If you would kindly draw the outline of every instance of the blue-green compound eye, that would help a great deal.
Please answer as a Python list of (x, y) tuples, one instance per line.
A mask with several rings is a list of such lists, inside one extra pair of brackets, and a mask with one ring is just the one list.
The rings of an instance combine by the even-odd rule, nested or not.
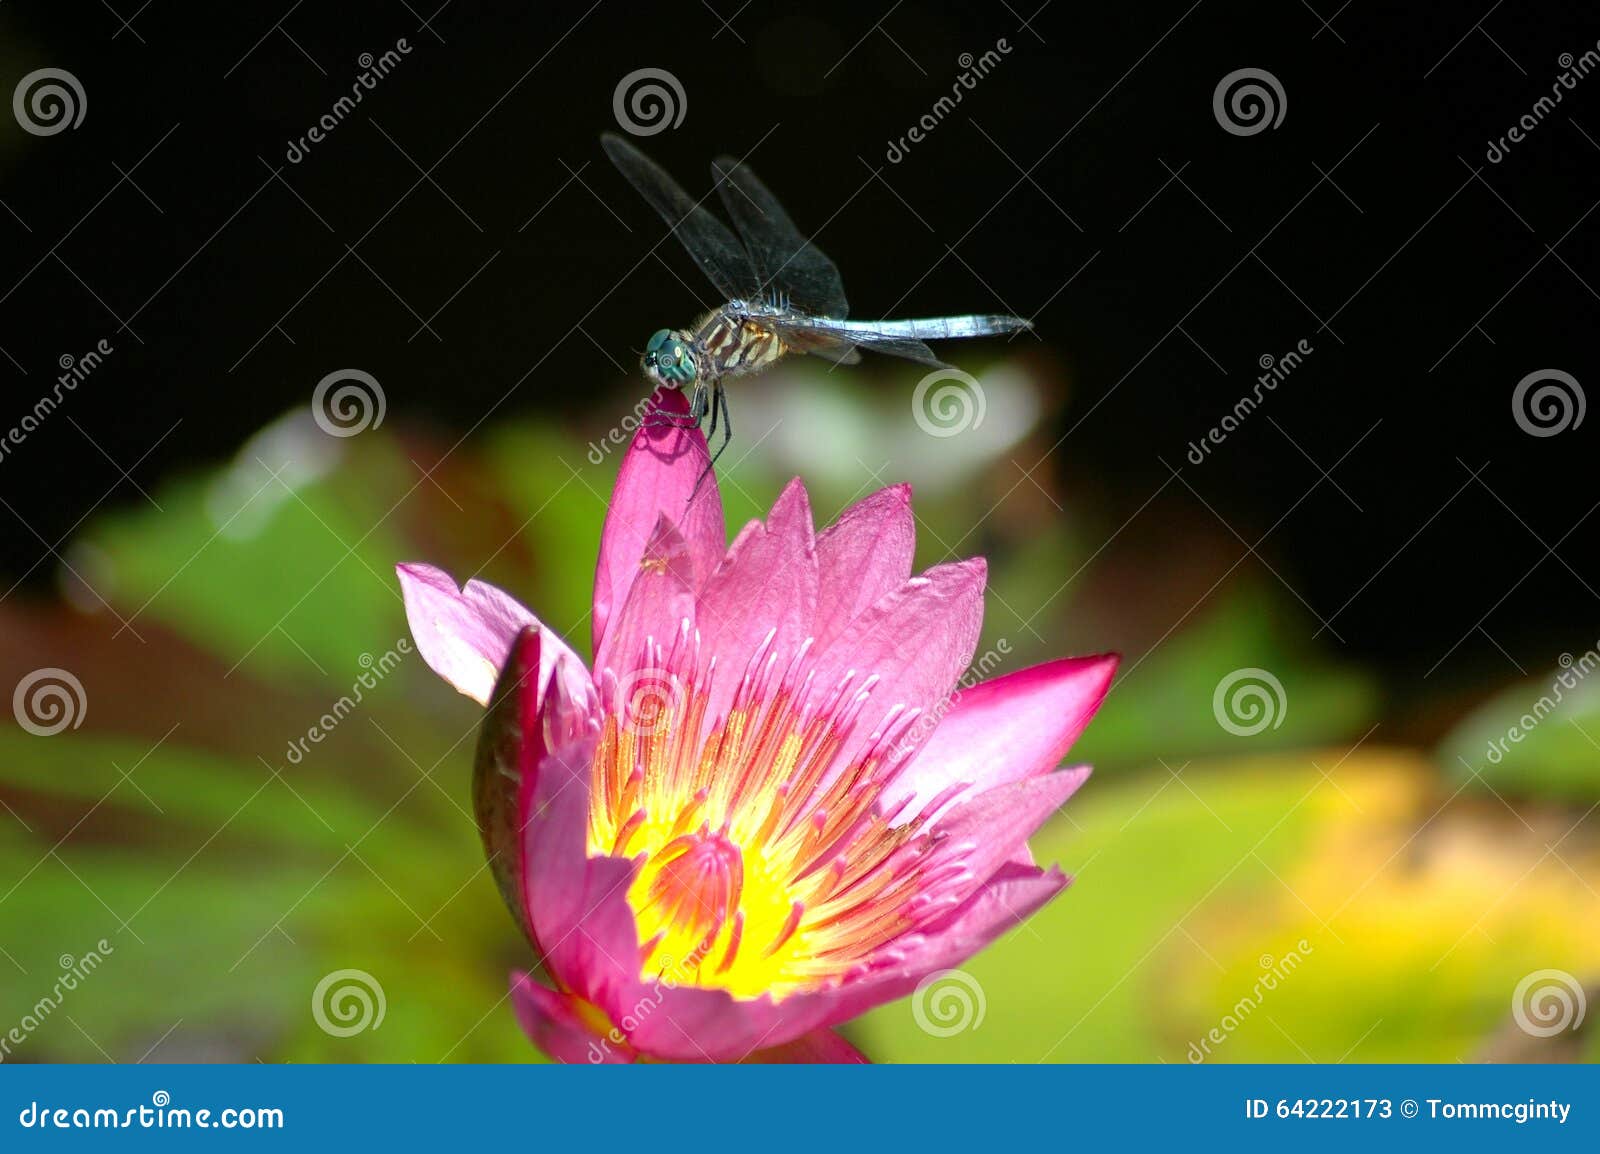
[(688, 346), (682, 336), (664, 328), (653, 334), (647, 343), (642, 359), (644, 368), (664, 381), (676, 386), (692, 382), (697, 374), (695, 363)]

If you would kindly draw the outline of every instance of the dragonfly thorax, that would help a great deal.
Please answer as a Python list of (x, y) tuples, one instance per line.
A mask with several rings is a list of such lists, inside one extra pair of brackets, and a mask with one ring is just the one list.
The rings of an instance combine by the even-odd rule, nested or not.
[(697, 361), (689, 334), (675, 330), (661, 329), (652, 335), (641, 358), (641, 366), (648, 377), (656, 384), (671, 388), (681, 388), (695, 384), (699, 376)]

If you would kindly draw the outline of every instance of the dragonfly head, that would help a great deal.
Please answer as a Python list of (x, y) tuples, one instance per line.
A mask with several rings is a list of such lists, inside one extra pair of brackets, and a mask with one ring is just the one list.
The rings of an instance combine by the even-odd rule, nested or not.
[(681, 388), (694, 385), (698, 376), (698, 366), (688, 335), (680, 331), (662, 329), (651, 335), (641, 359), (641, 365), (647, 376), (658, 385), (670, 388)]

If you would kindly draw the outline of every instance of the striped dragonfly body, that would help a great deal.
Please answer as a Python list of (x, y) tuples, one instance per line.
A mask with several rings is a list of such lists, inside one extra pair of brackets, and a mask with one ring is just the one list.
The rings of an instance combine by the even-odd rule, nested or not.
[(761, 371), (791, 351), (777, 330), (730, 307), (725, 307), (707, 314), (693, 329), (693, 342), (698, 361), (699, 376), (709, 384), (722, 378), (739, 376)]
[(1012, 333), (1028, 327), (1027, 323), (1011, 316), (991, 314), (871, 321), (806, 316), (804, 326), (794, 325), (794, 313), (788, 309), (731, 303), (704, 316), (691, 331), (698, 379), (709, 385), (721, 378), (746, 375), (764, 369), (790, 352), (816, 354), (839, 363), (856, 363), (856, 348), (865, 347), (941, 368), (945, 367), (922, 342)]

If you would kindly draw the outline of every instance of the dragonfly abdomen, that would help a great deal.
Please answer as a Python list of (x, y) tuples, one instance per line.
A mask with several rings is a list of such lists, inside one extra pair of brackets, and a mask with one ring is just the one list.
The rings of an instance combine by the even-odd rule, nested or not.
[(1032, 328), (1031, 322), (1013, 316), (992, 314), (971, 314), (929, 318), (878, 320), (870, 321), (830, 320), (829, 328), (843, 335), (858, 333), (869, 340), (871, 336), (895, 337), (938, 341), (1007, 334)]

